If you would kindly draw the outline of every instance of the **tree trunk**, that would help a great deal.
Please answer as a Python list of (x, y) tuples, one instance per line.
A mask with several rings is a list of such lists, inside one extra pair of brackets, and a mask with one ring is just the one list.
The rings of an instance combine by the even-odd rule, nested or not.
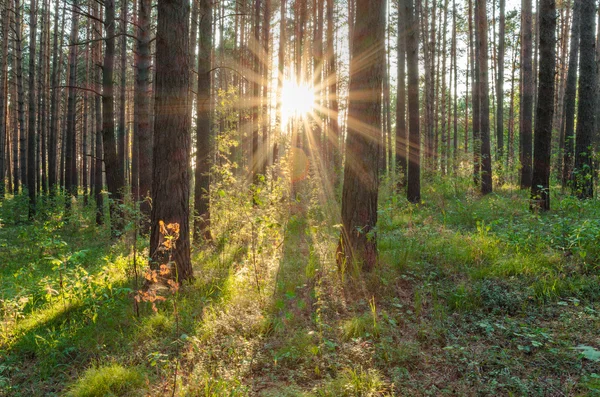
[(421, 200), (420, 183), (420, 161), (421, 153), (420, 130), (419, 105), (419, 70), (418, 66), (419, 50), (418, 19), (413, 0), (404, 0), (404, 15), (406, 27), (406, 52), (408, 87), (408, 105), (409, 131), (408, 164), (407, 199), (412, 203), (419, 203)]
[(574, 184), (575, 194), (581, 199), (592, 199), (594, 190), (593, 181), (593, 141), (596, 115), (595, 110), (596, 80), (595, 47), (595, 0), (581, 0), (580, 58), (578, 96), (577, 120), (574, 175)]
[(481, 145), (481, 191), (484, 195), (492, 192), (492, 175), (491, 158), (490, 135), (490, 123), (489, 116), (490, 112), (489, 99), (488, 64), (488, 49), (486, 0), (477, 0), (478, 26), (478, 34), (479, 60), (478, 64), (479, 68), (479, 83), (480, 111)]
[(8, 88), (7, 84), (8, 76), (8, 46), (9, 40), (8, 36), (10, 21), (9, 12), (10, 14), (10, 4), (6, 4), (1, 13), (2, 35), (2, 41), (0, 57), (0, 200), (4, 199), (5, 195), (5, 169), (7, 165), (10, 169), (10, 163), (6, 162), (5, 151), (6, 136), (8, 121), (7, 115), (8, 93)]
[(521, 189), (528, 189), (531, 187), (532, 175), (532, 123), (533, 101), (533, 87), (532, 83), (533, 79), (532, 66), (532, 0), (522, 0), (521, 57), (521, 86), (520, 109), (520, 156), (521, 172), (520, 185)]
[(346, 158), (342, 199), (342, 217), (343, 229), (338, 254), (338, 265), (357, 263), (366, 271), (372, 270), (377, 262), (377, 253), (375, 229), (377, 221), (377, 204), (379, 179), (378, 168), (379, 144), (381, 137), (381, 92), (384, 75), (385, 58), (385, 27), (386, 9), (384, 0), (356, 0), (356, 14), (362, 16), (355, 21), (352, 54), (352, 60), (350, 66), (350, 90), (349, 119), (360, 123), (362, 128), (357, 128), (354, 122), (349, 125), (346, 143)]
[[(554, 98), (554, 83), (556, 55), (556, 5), (555, 0), (540, 0), (540, 9), (538, 9), (540, 61), (538, 96), (547, 100), (538, 101), (535, 122), (534, 163), (531, 192), (531, 208), (546, 211), (550, 210), (550, 196), (549, 187), (552, 132), (554, 105), (551, 99)], [(593, 53), (593, 33), (591, 33), (592, 43), (591, 47)], [(592, 14), (592, 25), (594, 19)]]
[(480, 100), (479, 51), (479, 47), (477, 44), (477, 32), (472, 25), (477, 23), (477, 3), (474, 8), (471, 0), (469, 0), (469, 27), (470, 35), (472, 75), (473, 126), (473, 170), (474, 184), (479, 187), (481, 176), (481, 121)]
[[(68, 195), (77, 196), (77, 175), (76, 150), (76, 97), (77, 93), (75, 88), (77, 84), (77, 66), (78, 46), (74, 44), (78, 41), (78, 21), (77, 4), (75, 1), (72, 15), (71, 32), (69, 52), (69, 74), (68, 93), (67, 116), (66, 142), (65, 145), (65, 187)], [(71, 199), (67, 195), (67, 209), (71, 204)]]
[(212, 34), (212, 4), (210, 0), (200, 0), (199, 27), (200, 34), (198, 58), (198, 81), (196, 105), (197, 118), (195, 183), (194, 202), (194, 241), (207, 240), (211, 240), (210, 223), (210, 178), (211, 152), (210, 148), (211, 140), (210, 120), (211, 86), (210, 72), (211, 68)]
[(504, 155), (504, 64), (505, 42), (505, 0), (499, 0), (500, 15), (499, 16), (499, 30), (497, 62), (498, 64), (498, 75), (496, 88), (497, 92), (496, 124), (497, 144), (496, 159), (500, 161), (499, 165)]
[[(136, 91), (135, 96), (137, 145), (135, 149), (138, 159), (138, 173), (137, 177), (138, 191), (137, 201), (141, 200), (140, 207), (141, 212), (149, 221), (151, 214), (151, 205), (150, 200), (152, 181), (152, 127), (150, 123), (150, 100), (151, 96), (150, 81), (151, 55), (150, 51), (151, 5), (151, 0), (139, 0), (138, 25), (138, 45), (137, 68)], [(150, 225), (147, 221), (143, 223), (143, 231), (148, 233)]]
[(35, 69), (36, 45), (37, 41), (36, 37), (37, 29), (37, 8), (35, 0), (30, 0), (30, 12), (29, 29), (30, 33), (29, 46), (29, 63), (28, 86), (29, 94), (28, 115), (27, 154), (27, 185), (29, 201), (29, 217), (31, 218), (35, 215), (36, 209), (36, 116), (36, 99), (35, 76)]
[(121, 40), (120, 47), (121, 51), (120, 58), (120, 71), (119, 114), (119, 121), (117, 135), (117, 151), (118, 155), (120, 172), (123, 176), (124, 186), (126, 179), (126, 160), (127, 156), (126, 149), (126, 84), (127, 62), (127, 36), (128, 0), (121, 0), (121, 16), (120, 14), (121, 24), (120, 28), (121, 36)]
[(114, 237), (123, 229), (123, 223), (119, 205), (123, 199), (124, 175), (117, 152), (115, 134), (114, 109), (114, 84), (113, 80), (115, 51), (115, 7), (114, 0), (105, 0), (105, 20), (104, 24), (106, 31), (104, 63), (102, 78), (103, 91), (102, 100), (102, 122), (103, 146), (105, 171), (108, 190), (110, 197), (111, 232)]
[[(191, 141), (188, 99), (189, 81), (189, 6), (186, 0), (159, 0), (156, 40), (155, 114), (153, 152), (152, 219), (150, 245), (151, 259), (154, 265), (166, 263), (169, 259), (175, 261), (177, 272), (177, 280), (181, 281), (193, 278), (193, 274), (190, 256), (189, 210), (189, 162)], [(162, 249), (165, 236), (161, 232), (161, 221), (168, 225), (175, 223), (179, 225), (179, 237), (171, 251)]]
[(397, 172), (400, 176), (398, 187), (406, 186), (407, 182), (407, 154), (406, 113), (406, 39), (408, 30), (406, 28), (406, 9), (405, 0), (398, 0), (398, 17), (397, 60), (397, 96), (396, 119), (396, 154), (395, 159)]
[(51, 75), (50, 118), (50, 129), (48, 139), (48, 181), (51, 195), (56, 194), (58, 180), (57, 177), (57, 140), (58, 132), (59, 104), (58, 95), (60, 91), (58, 88), (61, 68), (58, 63), (59, 57), (58, 37), (59, 21), (59, 8), (60, 0), (56, 0), (54, 24), (52, 70)]
[[(103, 152), (102, 131), (103, 125), (101, 104), (102, 100), (101, 95), (96, 95), (94, 103), (95, 117), (95, 136), (94, 181), (94, 194), (96, 205), (96, 224), (101, 226), (104, 222), (103, 209), (104, 205), (102, 192), (103, 184), (103, 175), (102, 171), (103, 159)], [(102, 47), (102, 42), (99, 40), (102, 36), (102, 32), (103, 24), (97, 21), (94, 23), (93, 36), (95, 41), (92, 46), (92, 57), (95, 67), (93, 75), (94, 77), (94, 87), (97, 92), (101, 91), (102, 70), (100, 66)], [(99, 18), (98, 5), (95, 1), (92, 5), (92, 12), (94, 17)]]
[[(27, 184), (27, 169), (26, 144), (25, 121), (24, 98), (23, 75), (22, 66), (23, 62), (22, 55), (22, 34), (21, 5), (19, 0), (15, 0), (15, 10), (16, 14), (15, 19), (15, 26), (16, 30), (15, 35), (15, 39), (17, 67), (16, 74), (17, 72), (18, 109), (19, 139), (19, 168), (20, 166), (19, 180), (23, 183)], [(15, 189), (15, 195), (17, 192)]]
[(579, 61), (580, 19), (581, 21), (581, 7), (579, 1), (575, 1), (573, 11), (573, 19), (571, 27), (570, 48), (567, 82), (564, 99), (564, 123), (563, 127), (564, 143), (564, 149), (562, 181), (563, 188), (566, 188), (572, 177), (575, 140), (575, 104), (577, 85), (577, 72)]
[(339, 105), (337, 83), (338, 78), (337, 67), (337, 57), (334, 46), (334, 0), (327, 0), (327, 53), (329, 57), (328, 61), (329, 69), (328, 77), (330, 82), (329, 89), (330, 113), (329, 111), (330, 127), (330, 140), (332, 144), (332, 155), (333, 163), (332, 172), (334, 176), (333, 182), (333, 186), (337, 186), (339, 182), (339, 171), (341, 167), (342, 160), (341, 151), (341, 140), (339, 124)]

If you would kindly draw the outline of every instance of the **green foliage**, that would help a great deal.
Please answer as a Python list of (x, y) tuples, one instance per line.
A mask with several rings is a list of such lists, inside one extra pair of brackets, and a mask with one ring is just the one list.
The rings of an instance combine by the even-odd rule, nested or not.
[(389, 387), (383, 379), (379, 372), (371, 369), (365, 370), (361, 367), (353, 369), (344, 369), (337, 378), (332, 380), (317, 388), (314, 392), (314, 396), (323, 397), (368, 397), (389, 396), (393, 395), (389, 391)]
[(141, 396), (145, 395), (145, 390), (146, 376), (137, 368), (126, 368), (118, 364), (113, 364), (108, 366), (96, 367), (89, 368), (77, 381), (70, 389), (67, 395), (71, 397), (102, 397), (113, 396), (128, 397)]

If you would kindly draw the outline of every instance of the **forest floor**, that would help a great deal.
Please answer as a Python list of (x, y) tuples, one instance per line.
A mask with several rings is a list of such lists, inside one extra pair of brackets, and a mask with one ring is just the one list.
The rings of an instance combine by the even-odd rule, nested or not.
[(135, 238), (131, 227), (119, 241), (111, 241), (107, 228), (94, 226), (93, 208), (78, 206), (69, 217), (62, 213), (60, 200), (44, 202), (38, 220), (28, 222), (25, 197), (10, 198), (0, 203), (0, 396), (167, 396), (277, 396), (520, 395), (559, 396), (600, 395), (600, 200), (579, 201), (554, 190), (552, 211), (546, 215), (529, 212), (527, 194), (507, 185), (485, 198), (477, 194), (467, 178), (445, 182), (433, 178), (426, 182), (421, 205), (409, 205), (403, 197), (392, 193), (387, 182), (381, 192), (377, 235), (381, 264), (367, 275), (352, 266), (339, 270), (333, 259), (339, 233), (339, 207), (314, 178), (297, 186), (298, 197), (290, 205), (284, 189), (263, 189), (255, 207), (240, 204), (242, 199), (229, 191), (217, 192), (223, 201), (214, 205), (214, 243), (194, 248), (195, 279), (173, 294), (165, 292), (166, 301), (136, 305), (134, 297), (142, 282), (147, 241)]

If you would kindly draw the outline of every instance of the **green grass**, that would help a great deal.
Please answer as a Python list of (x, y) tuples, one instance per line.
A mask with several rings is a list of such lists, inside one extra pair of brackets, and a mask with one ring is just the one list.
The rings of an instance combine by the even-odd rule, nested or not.
[[(423, 203), (412, 205), (385, 184), (381, 191), (378, 230), (379, 265), (370, 275), (349, 270), (341, 275), (333, 259), (339, 236), (336, 200), (323, 201), (319, 179), (314, 175), (299, 188), (300, 202), (291, 214), (284, 199), (285, 189), (261, 190), (261, 205), (252, 208), (242, 187), (222, 186), (226, 194), (215, 201), (215, 244), (197, 247), (193, 253), (195, 280), (152, 310), (149, 304), (134, 305), (135, 284), (131, 231), (118, 241), (111, 241), (107, 228), (94, 226), (94, 210), (77, 205), (71, 215), (65, 218), (60, 199), (41, 203), (44, 215), (32, 222), (27, 221), (25, 197), (19, 196), (0, 202), (0, 396), (171, 395), (175, 383), (179, 396), (374, 396), (397, 395), (546, 395), (550, 389), (558, 395), (600, 395), (597, 363), (573, 347), (586, 346), (598, 350), (596, 330), (600, 321), (600, 201), (580, 201), (553, 190), (553, 211), (535, 215), (528, 210), (528, 194), (508, 185), (483, 198), (470, 185), (470, 177), (448, 181), (430, 177), (424, 182)], [(147, 241), (138, 239), (138, 259), (147, 256)]]

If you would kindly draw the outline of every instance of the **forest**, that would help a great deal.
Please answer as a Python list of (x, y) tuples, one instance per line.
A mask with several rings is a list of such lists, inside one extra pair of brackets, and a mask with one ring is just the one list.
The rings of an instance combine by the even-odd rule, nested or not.
[(486, 396), (600, 396), (600, 202), (597, 191), (600, 174), (600, 2), (594, 0), (161, 0), (0, 0), (0, 397), (61, 396), (263, 396), (267, 397)]

